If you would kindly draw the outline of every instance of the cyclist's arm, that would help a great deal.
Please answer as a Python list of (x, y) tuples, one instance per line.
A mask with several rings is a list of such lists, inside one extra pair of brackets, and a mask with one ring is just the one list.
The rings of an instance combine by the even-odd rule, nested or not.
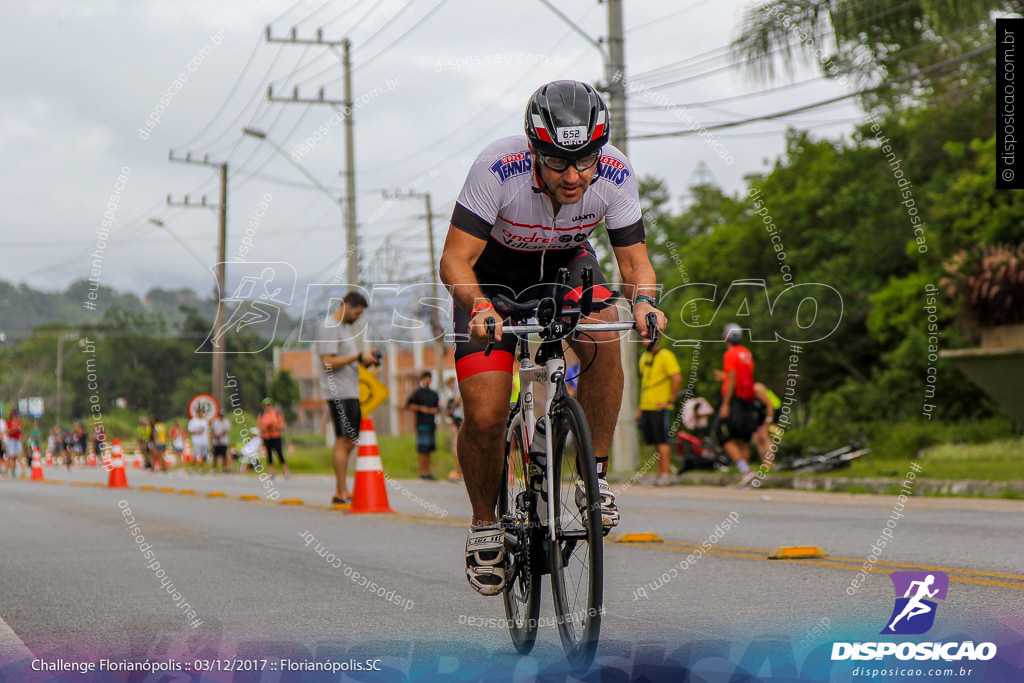
[[(656, 276), (650, 263), (645, 242), (640, 242), (627, 246), (612, 247), (624, 283), (630, 290), (630, 302), (635, 301), (638, 295), (645, 295), (657, 299), (657, 285)], [(663, 313), (645, 301), (640, 301), (633, 309), (634, 317), (637, 323), (637, 328), (642, 338), (647, 338), (647, 333), (645, 321), (647, 313), (654, 311), (657, 315), (659, 331), (664, 331), (667, 323), (667, 318)]]
[[(442, 281), (447, 287), (457, 305), (469, 314), (479, 304), (489, 301), (480, 286), (472, 267), (483, 252), (487, 242), (458, 228), (453, 223), (449, 228), (439, 267), (439, 273)], [(474, 342), (483, 344), (487, 341), (484, 322), (489, 316), (496, 320), (495, 333), (495, 340), (501, 340), (501, 318), (489, 307), (477, 312), (470, 322), (470, 335)]]

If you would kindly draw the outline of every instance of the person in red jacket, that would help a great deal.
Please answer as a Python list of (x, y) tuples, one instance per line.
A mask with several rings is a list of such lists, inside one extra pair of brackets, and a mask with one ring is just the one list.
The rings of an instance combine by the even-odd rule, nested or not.
[(258, 423), (267, 455), (270, 475), (274, 476), (274, 453), (276, 452), (281, 464), (285, 478), (290, 478), (290, 472), (283, 456), (282, 431), (285, 425), (285, 420), (283, 414), (276, 410), (270, 398), (264, 398), (263, 403), (263, 409), (258, 418)]
[(728, 455), (736, 464), (741, 474), (738, 485), (742, 487), (749, 483), (755, 476), (749, 465), (750, 453), (749, 442), (757, 426), (757, 411), (754, 405), (756, 396), (754, 386), (754, 363), (751, 352), (741, 344), (742, 330), (736, 323), (730, 323), (724, 328), (723, 337), (728, 347), (723, 360), (721, 402), (718, 409), (715, 430), (719, 440)]

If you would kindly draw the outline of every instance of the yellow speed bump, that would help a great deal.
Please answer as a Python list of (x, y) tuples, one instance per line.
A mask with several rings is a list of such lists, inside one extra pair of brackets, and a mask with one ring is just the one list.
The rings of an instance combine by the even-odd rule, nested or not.
[(244, 494), (239, 496), (239, 500), (250, 501), (259, 500), (259, 496), (255, 494)]
[(221, 491), (216, 491), (212, 492), (208, 492), (207, 497), (213, 498), (226, 497), (226, 493)]
[(280, 504), (285, 505), (304, 505), (304, 500), (297, 498), (289, 498), (281, 500)]
[(185, 488), (187, 489), (182, 489), (177, 492), (180, 494), (189, 495), (193, 495), (197, 492), (193, 489)]
[(657, 533), (628, 533), (626, 534), (622, 534), (616, 541), (620, 543), (660, 543), (664, 541)]
[(158, 490), (161, 492), (173, 492), (176, 490), (172, 487), (160, 487)]
[(348, 510), (352, 507), (351, 503), (336, 503), (331, 506), (333, 510)]
[(783, 546), (775, 549), (768, 555), (769, 559), (797, 559), (820, 558), (827, 557), (827, 553), (819, 546)]
[(152, 485), (145, 485), (139, 487), (139, 490), (144, 491), (151, 491), (156, 490), (156, 487)]

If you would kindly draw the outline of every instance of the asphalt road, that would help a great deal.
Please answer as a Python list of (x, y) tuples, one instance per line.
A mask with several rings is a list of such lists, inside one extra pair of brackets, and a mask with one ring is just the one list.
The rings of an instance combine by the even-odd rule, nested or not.
[[(0, 679), (17, 680), (27, 661), (175, 660), (179, 663), (244, 658), (376, 662), (380, 679), (528, 677), (537, 671), (560, 676), (562, 653), (555, 627), (543, 625), (536, 649), (529, 658), (515, 655), (504, 626), (501, 600), (477, 596), (464, 581), (463, 552), (469, 508), (463, 487), (445, 482), (391, 481), (387, 490), (395, 515), (354, 515), (330, 509), (331, 481), (326, 477), (278, 478), (268, 490), (254, 476), (128, 473), (130, 490), (79, 485), (106, 479), (102, 469), (51, 470), (46, 475), (62, 485), (0, 480), (0, 630)], [(606, 543), (606, 607), (598, 662), (634, 676), (638, 665), (685, 663), (724, 675), (745, 661), (746, 671), (766, 677), (783, 671), (834, 680), (853, 679), (827, 670), (831, 642), (876, 640), (894, 605), (889, 571), (925, 569), (947, 572), (951, 585), (927, 639), (996, 640), (1007, 656), (1020, 657), (1024, 626), (1024, 501), (994, 500), (878, 496), (688, 487), (654, 488), (626, 483), (616, 486), (623, 520), (616, 534), (656, 533), (660, 543)], [(773, 548), (819, 545), (829, 557), (803, 560), (768, 560)], [(317, 674), (265, 670), (258, 674), (222, 674), (213, 680), (305, 680)], [(885, 529), (888, 540), (869, 574), (857, 574)], [(551, 618), (550, 589), (545, 584), (541, 616)]]

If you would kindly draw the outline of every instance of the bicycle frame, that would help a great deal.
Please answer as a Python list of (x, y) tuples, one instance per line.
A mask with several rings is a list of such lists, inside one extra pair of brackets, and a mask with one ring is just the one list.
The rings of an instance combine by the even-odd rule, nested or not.
[[(554, 480), (553, 435), (552, 407), (557, 399), (565, 393), (565, 362), (561, 339), (542, 341), (537, 353), (544, 356), (544, 365), (540, 366), (531, 361), (528, 334), (538, 334), (544, 330), (543, 325), (504, 325), (503, 333), (517, 334), (516, 358), (519, 362), (518, 375), (520, 379), (519, 409), (509, 426), (515, 427), (522, 426), (526, 442), (524, 446), (527, 452), (531, 451), (537, 420), (534, 401), (536, 384), (543, 384), (547, 392), (544, 410), (544, 416), (548, 427), (545, 431), (545, 480), (549, 489), (558, 484)], [(538, 496), (537, 517), (546, 524), (546, 537), (554, 542), (556, 532), (554, 520), (554, 511), (543, 496)], [(620, 322), (580, 323), (574, 328), (579, 331), (621, 331), (634, 329), (634, 322)]]

